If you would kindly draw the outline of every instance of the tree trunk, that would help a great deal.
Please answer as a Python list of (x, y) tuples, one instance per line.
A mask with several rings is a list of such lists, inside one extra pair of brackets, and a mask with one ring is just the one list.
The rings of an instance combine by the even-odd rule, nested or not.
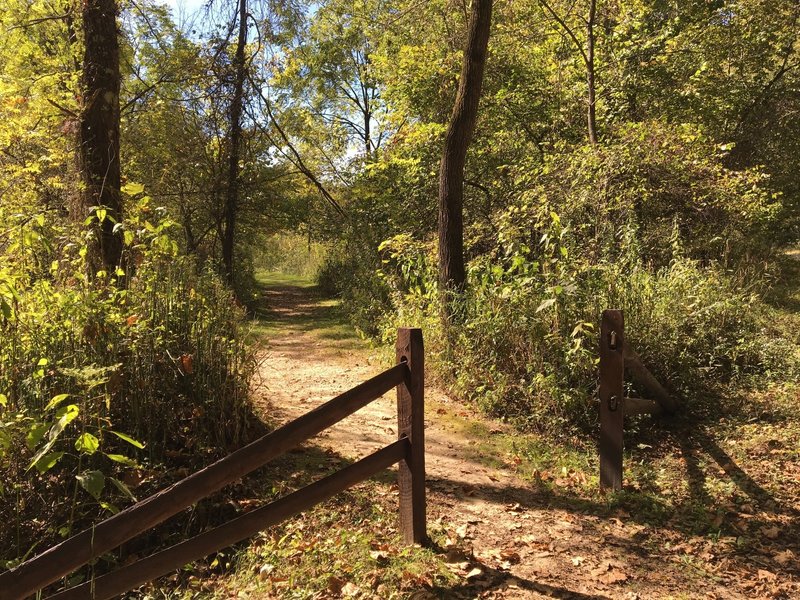
[(230, 109), (230, 122), (229, 173), (224, 215), (224, 229), (222, 243), (222, 257), (226, 276), (230, 284), (234, 284), (234, 253), (235, 231), (239, 200), (239, 179), (240, 173), (239, 164), (241, 152), (242, 126), (242, 117), (244, 97), (244, 85), (246, 73), (245, 52), (247, 41), (247, 0), (239, 0), (239, 28), (237, 46), (233, 65), (235, 70), (235, 77), (233, 94)]
[[(110, 272), (120, 265), (123, 244), (121, 236), (113, 231), (122, 216), (120, 188), (121, 182), (119, 151), (120, 119), (119, 93), (120, 89), (119, 51), (116, 0), (85, 0), (83, 7), (83, 20), (85, 35), (85, 47), (82, 74), (82, 109), (80, 129), (79, 163), (84, 185), (82, 192), (82, 209), (87, 211), (94, 207), (103, 207), (94, 211), (100, 220), (96, 237), (89, 249), (87, 257), (91, 274), (102, 268)], [(81, 219), (86, 218), (84, 214), (75, 216)]]
[(463, 250), (463, 202), (464, 170), (467, 150), (475, 128), (488, 47), (493, 0), (472, 0), (467, 41), (457, 96), (446, 136), (439, 178), (439, 278), (442, 289), (462, 290), (465, 282), (465, 272)]

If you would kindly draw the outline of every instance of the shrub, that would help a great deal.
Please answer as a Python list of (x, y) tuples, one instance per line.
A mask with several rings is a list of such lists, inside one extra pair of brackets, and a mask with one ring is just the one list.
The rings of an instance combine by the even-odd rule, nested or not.
[[(774, 338), (766, 344), (767, 310), (754, 293), (739, 290), (730, 277), (715, 267), (703, 266), (691, 259), (677, 258), (668, 266), (653, 271), (642, 263), (585, 265), (562, 259), (558, 267), (551, 265), (553, 277), (543, 276), (540, 266), (518, 256), (508, 271), (488, 260), (474, 260), (469, 269), (469, 283), (460, 308), (461, 321), (449, 333), (441, 330), (439, 294), (421, 295), (421, 288), (407, 283), (393, 286), (394, 311), (384, 318), (384, 334), (388, 341), (399, 324), (424, 327), (427, 351), (437, 370), (461, 397), (474, 401), (493, 415), (509, 419), (522, 428), (560, 434), (592, 431), (596, 419), (597, 329), (603, 308), (616, 307), (625, 310), (627, 337), (654, 374), (684, 400), (690, 411), (720, 410), (719, 400), (724, 386), (744, 383), (750, 376), (797, 369), (797, 350), (788, 341)], [(395, 252), (394, 259), (411, 265), (419, 261), (419, 253), (408, 257)]]
[[(248, 378), (254, 365), (252, 354), (242, 341), (243, 312), (213, 272), (198, 270), (192, 259), (177, 256), (169, 234), (170, 222), (134, 218), (124, 224), (130, 273), (101, 273), (91, 280), (87, 277), (83, 249), (71, 232), (54, 227), (47, 239), (25, 247), (7, 248), (9, 260), (0, 273), (0, 493), (0, 514), (16, 516), (0, 524), (0, 560), (9, 565), (96, 518), (132, 501), (135, 490), (129, 484), (142, 478), (143, 464), (157, 465), (171, 455), (186, 456), (216, 454), (245, 440), (250, 412), (247, 397)], [(21, 237), (42, 234), (40, 224), (22, 219), (16, 223)], [(33, 259), (54, 241), (62, 245), (51, 264)]]
[[(599, 147), (560, 148), (540, 169), (518, 174), (519, 192), (507, 207), (495, 213), (491, 227), (476, 221), (467, 231), (470, 258), (467, 285), (449, 330), (443, 332), (440, 318), (441, 302), (436, 287), (434, 246), (401, 233), (382, 244), (381, 278), (389, 290), (390, 307), (374, 310), (387, 341), (397, 325), (417, 325), (426, 328), (426, 345), (438, 373), (463, 397), (476, 401), (491, 413), (514, 421), (522, 427), (558, 432), (590, 431), (596, 421), (597, 329), (603, 308), (623, 308), (629, 338), (649, 368), (694, 410), (719, 409), (724, 387), (745, 383), (750, 376), (798, 370), (797, 347), (779, 335), (767, 334), (769, 314), (759, 297), (761, 282), (752, 273), (763, 269), (774, 250), (770, 232), (776, 228), (777, 199), (764, 188), (765, 178), (757, 172), (731, 172), (722, 166), (723, 151), (710, 145), (700, 132), (688, 126), (670, 127), (655, 122), (621, 128), (616, 138)], [(357, 293), (348, 298), (358, 303)]]

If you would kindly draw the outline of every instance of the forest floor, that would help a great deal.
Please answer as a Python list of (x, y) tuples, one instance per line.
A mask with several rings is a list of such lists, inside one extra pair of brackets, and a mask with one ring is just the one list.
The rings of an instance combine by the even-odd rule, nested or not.
[[(396, 531), (397, 490), (388, 472), (256, 538), (240, 561), (238, 575), (218, 580), (214, 588), (219, 597), (236, 598), (611, 598), (615, 599), (684, 598), (800, 598), (800, 423), (797, 418), (798, 387), (788, 386), (755, 394), (747, 417), (689, 425), (679, 422), (641, 425), (644, 431), (626, 452), (624, 492), (603, 496), (597, 489), (597, 461), (592, 443), (558, 443), (514, 432), (502, 422), (490, 420), (432, 387), (426, 388), (426, 455), (429, 549), (403, 549)], [(384, 369), (390, 362), (389, 352), (369, 346), (346, 323), (336, 301), (322, 297), (309, 282), (264, 275), (260, 324), (255, 334), (265, 340), (256, 395), (257, 408), (274, 423), (290, 421)], [(396, 438), (395, 395), (388, 394), (300, 448), (278, 465), (281, 475), (273, 490), (277, 494), (372, 452)]]

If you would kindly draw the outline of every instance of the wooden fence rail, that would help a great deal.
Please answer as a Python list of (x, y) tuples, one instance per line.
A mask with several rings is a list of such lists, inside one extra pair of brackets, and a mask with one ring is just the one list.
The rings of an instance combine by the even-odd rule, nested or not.
[[(622, 310), (604, 310), (602, 317), (600, 335), (599, 395), (600, 405), (600, 438), (599, 442), (600, 464), (600, 484), (603, 489), (621, 490), (623, 480), (623, 440), (625, 415), (644, 414), (672, 414), (678, 410), (679, 405), (644, 365), (637, 354), (627, 342), (624, 329), (624, 318)], [(645, 389), (653, 395), (655, 399), (629, 398), (624, 397), (624, 370)]]
[(244, 539), (260, 530), (301, 512), (399, 461), (400, 525), (406, 543), (422, 543), (426, 540), (424, 446), (424, 352), (421, 329), (398, 329), (396, 365), (299, 418), (169, 487), (57, 545), (43, 553), (0, 575), (0, 600), (21, 600), (158, 524), (196, 502), (258, 468), (365, 406), (393, 388), (397, 388), (398, 420), (398, 441), (334, 474), (270, 504), (195, 537), (87, 583), (58, 593), (51, 598), (111, 598), (183, 565)]

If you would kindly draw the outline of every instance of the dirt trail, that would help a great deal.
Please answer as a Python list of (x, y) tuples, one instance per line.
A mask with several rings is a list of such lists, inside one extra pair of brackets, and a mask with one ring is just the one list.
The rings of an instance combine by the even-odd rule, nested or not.
[[(725, 573), (712, 576), (694, 571), (659, 554), (664, 544), (680, 542), (673, 531), (655, 529), (627, 514), (610, 513), (603, 505), (547, 493), (517, 476), (510, 456), (506, 465), (491, 467), (482, 462), (477, 449), (483, 440), (471, 436), (455, 423), (466, 419), (484, 425), (477, 430), (493, 435), (505, 427), (473, 413), (430, 386), (426, 390), (426, 460), (429, 527), (446, 527), (454, 546), (442, 549), (464, 584), (438, 593), (441, 598), (612, 598), (631, 600), (653, 598), (751, 598), (759, 594), (739, 592), (727, 583)], [(261, 372), (264, 383), (260, 396), (271, 416), (281, 421), (291, 420), (381, 371), (386, 366), (338, 320), (336, 305), (317, 296), (312, 288), (276, 286), (265, 289), (265, 300), (270, 309), (266, 316), (275, 328), (263, 353)], [(391, 392), (318, 437), (314, 442), (352, 460), (361, 457), (396, 439), (395, 396)]]

